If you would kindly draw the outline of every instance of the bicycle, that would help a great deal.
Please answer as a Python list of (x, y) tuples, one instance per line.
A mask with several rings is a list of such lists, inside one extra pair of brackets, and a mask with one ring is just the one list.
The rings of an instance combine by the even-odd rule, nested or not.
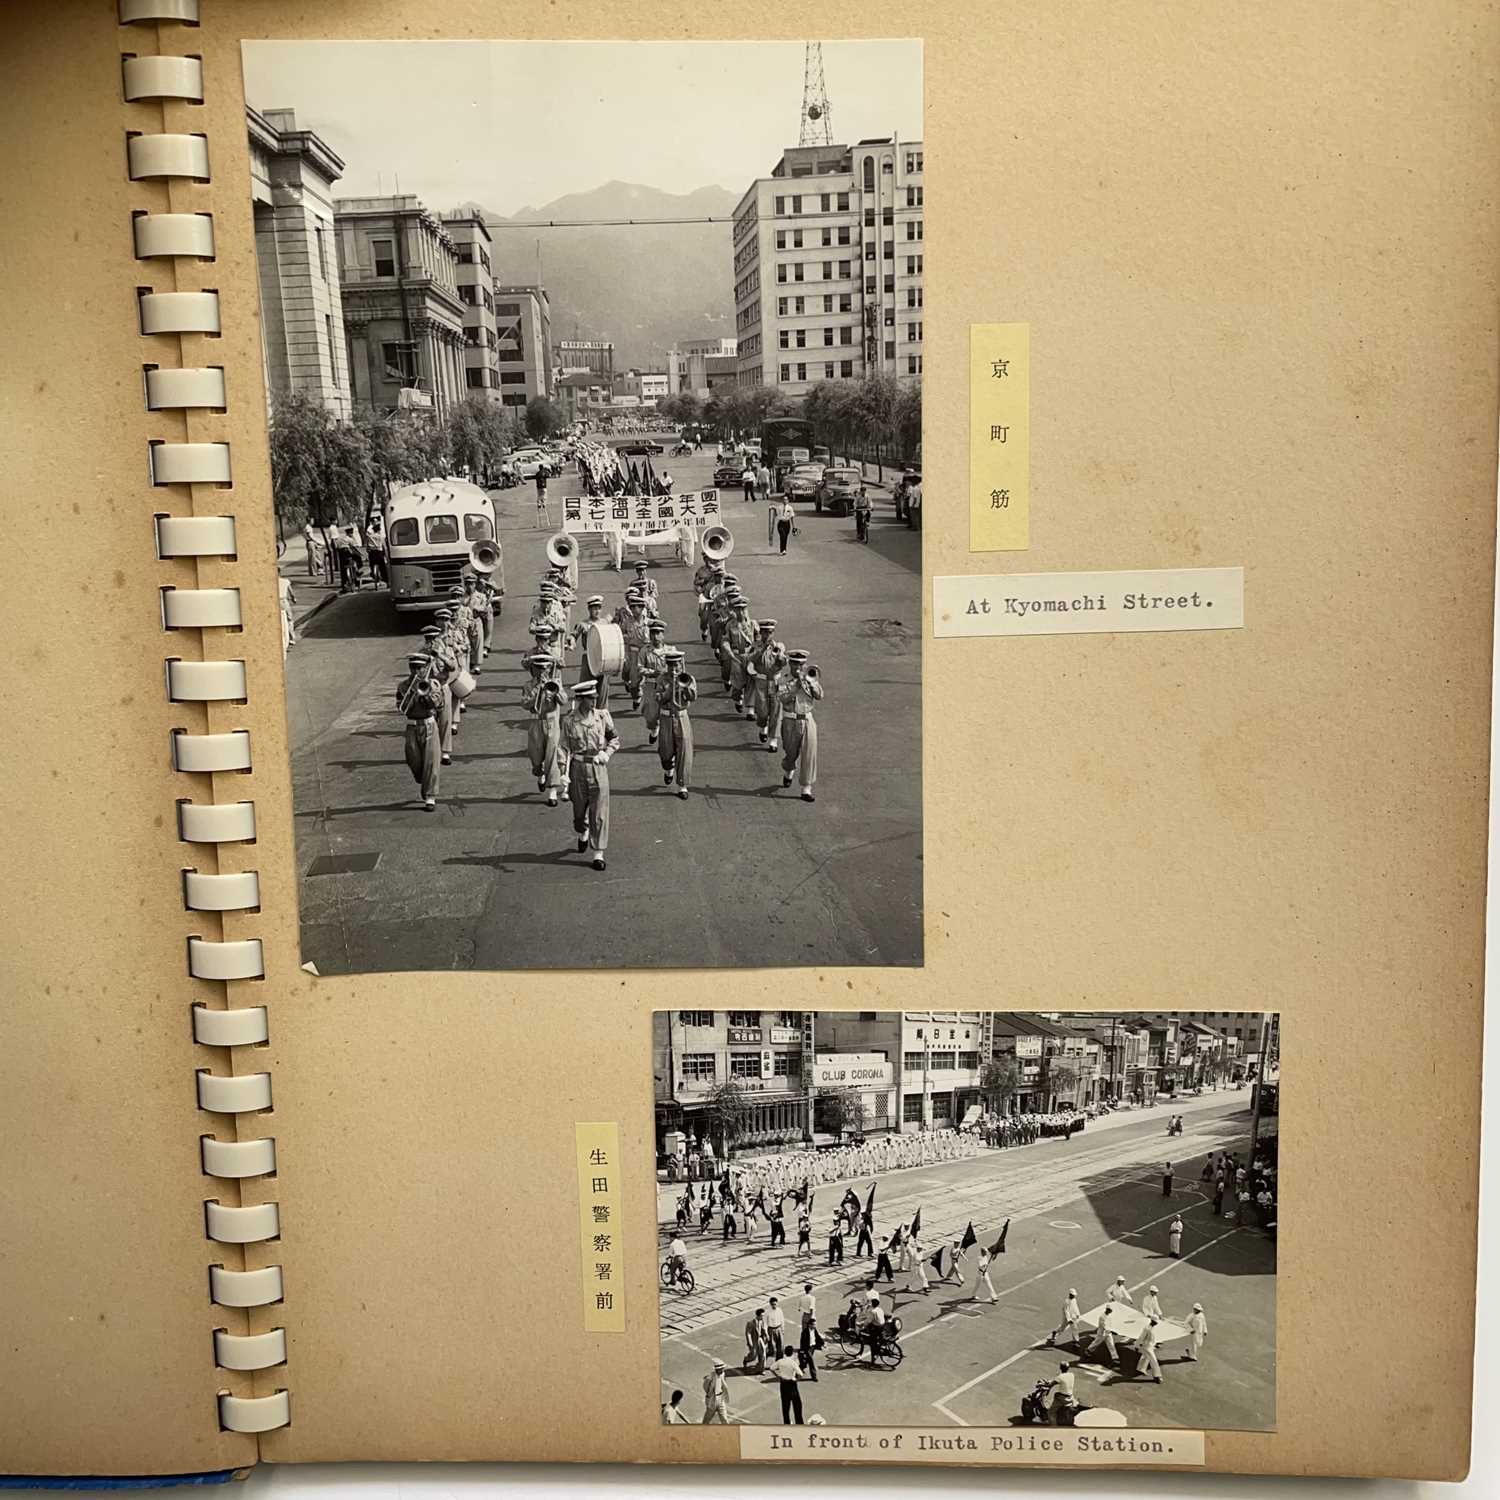
[(695, 1287), (695, 1279), (690, 1269), (683, 1267), (675, 1271), (670, 1260), (662, 1262), (660, 1269), (660, 1281), (663, 1288), (675, 1288), (685, 1295), (691, 1293)]

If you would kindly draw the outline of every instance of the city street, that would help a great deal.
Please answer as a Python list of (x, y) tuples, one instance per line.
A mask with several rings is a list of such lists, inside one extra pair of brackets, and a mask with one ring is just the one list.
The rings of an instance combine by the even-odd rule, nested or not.
[[(888, 493), (877, 489), (870, 544), (855, 541), (853, 520), (805, 512), (785, 558), (768, 545), (766, 507), (724, 491), (724, 518), (737, 543), (729, 565), (749, 595), (751, 617), (775, 616), (781, 641), (810, 650), (824, 681), (815, 805), (781, 790), (780, 758), (758, 744), (754, 723), (735, 715), (697, 626), (691, 569), (657, 555), (651, 562), (669, 642), (684, 649), (701, 693), (692, 715), (697, 750), (692, 797), (682, 802), (666, 786), (640, 716), (617, 686), (609, 704), (624, 746), (611, 765), (612, 807), (608, 871), (597, 873), (575, 852), (568, 803), (547, 809), (526, 763), (521, 661), (548, 535), (561, 526), (561, 497), (580, 488), (574, 473), (549, 483), (550, 522), (539, 523), (532, 484), (495, 492), (507, 592), (494, 643), (442, 778), (436, 813), (424, 812), (405, 762), (394, 689), (427, 615), (398, 615), (383, 589), (338, 597), (303, 622), (286, 667), (304, 959), (324, 973), (460, 968), (739, 966), (910, 964), (921, 962), (920, 535), (894, 520)], [(579, 603), (600, 592), (611, 615), (631, 574), (612, 571), (602, 543), (587, 538), (580, 552)], [(681, 492), (711, 484), (714, 450), (685, 459), (654, 458)], [(691, 940), (663, 959), (663, 911)]]
[[(1072, 1286), (1084, 1311), (1101, 1303), (1114, 1277), (1123, 1275), (1137, 1303), (1156, 1284), (1166, 1317), (1184, 1319), (1196, 1300), (1204, 1305), (1210, 1334), (1198, 1363), (1182, 1360), (1183, 1344), (1162, 1351), (1163, 1384), (1122, 1377), (1105, 1364), (1084, 1359), (1076, 1371), (1078, 1400), (1122, 1412), (1130, 1426), (1263, 1429), (1275, 1426), (1275, 1242), (1265, 1231), (1216, 1216), (1198, 1175), (1209, 1151), (1247, 1151), (1251, 1124), (1248, 1091), (1181, 1102), (1185, 1134), (1166, 1138), (1166, 1110), (1111, 1116), (1067, 1140), (1056, 1138), (876, 1177), (875, 1236), (877, 1245), (921, 1209), (923, 1242), (929, 1253), (961, 1236), (971, 1220), (981, 1245), (989, 1245), (1009, 1217), (1007, 1248), (990, 1269), (998, 1302), (976, 1301), (975, 1251), (970, 1250), (964, 1285), (934, 1283), (925, 1297), (915, 1272), (878, 1284), (903, 1324), (904, 1361), (892, 1371), (847, 1357), (832, 1339), (818, 1358), (819, 1381), (800, 1384), (804, 1411), (832, 1424), (1005, 1426), (1018, 1414), (1021, 1395), (1081, 1352), (1045, 1346)], [(795, 1259), (795, 1218), (788, 1247), (771, 1250), (764, 1225), (753, 1244), (687, 1233), (688, 1262), (698, 1283), (693, 1293), (662, 1292), (662, 1397), (682, 1388), (691, 1420), (702, 1414), (702, 1379), (716, 1356), (729, 1365), (729, 1410), (734, 1421), (780, 1423), (777, 1382), (742, 1373), (745, 1322), (774, 1295), (784, 1304), (793, 1331), (804, 1280), (813, 1281), (824, 1337), (874, 1268), (874, 1259), (856, 1259), (847, 1240), (844, 1267), (826, 1266), (827, 1229), (845, 1187), (830, 1183), (815, 1189), (813, 1259)], [(1168, 1254), (1167, 1226), (1175, 1212), (1185, 1221), (1182, 1257)], [(1160, 1167), (1169, 1156), (1175, 1167), (1173, 1197), (1163, 1198)]]

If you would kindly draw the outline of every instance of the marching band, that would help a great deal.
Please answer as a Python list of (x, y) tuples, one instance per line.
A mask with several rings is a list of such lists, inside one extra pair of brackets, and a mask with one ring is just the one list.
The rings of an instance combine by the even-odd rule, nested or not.
[[(694, 747), (690, 710), (700, 692), (682, 649), (667, 644), (658, 588), (644, 561), (637, 563), (622, 605), (607, 619), (602, 594), (587, 598), (584, 618), (572, 620), (577, 596), (577, 557), (572, 539), (559, 536), (547, 545), (548, 566), (527, 622), (533, 645), (521, 657), (526, 674), (522, 689), (530, 770), (547, 807), (556, 807), (565, 791), (572, 809), (577, 851), (589, 854), (595, 870), (605, 869), (610, 817), (609, 762), (622, 743), (608, 705), (612, 680), (618, 680), (657, 751), (665, 785), (685, 801), (692, 786)], [(818, 669), (804, 649), (790, 649), (776, 637), (776, 619), (752, 620), (748, 598), (724, 564), (734, 540), (723, 527), (712, 527), (702, 537), (703, 560), (692, 576), (701, 639), (709, 645), (735, 713), (755, 721), (759, 743), (769, 752), (781, 751), (782, 788), (797, 782), (802, 800), (814, 802), (818, 749), (815, 707), (825, 696)], [(499, 547), (477, 544), (461, 584), (450, 589), (450, 602), (423, 631), (424, 649), (409, 655), (395, 698), (406, 721), (404, 751), (425, 810), (435, 809), (442, 767), (449, 765), (466, 704), (491, 648), (504, 585), (497, 583)], [(569, 651), (579, 652), (578, 673), (571, 689), (563, 683)]]

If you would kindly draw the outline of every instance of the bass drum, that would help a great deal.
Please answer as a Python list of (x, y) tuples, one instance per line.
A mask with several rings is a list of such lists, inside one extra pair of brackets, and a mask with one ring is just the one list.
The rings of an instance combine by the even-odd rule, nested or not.
[(453, 697), (460, 701), (466, 700), (474, 691), (477, 685), (476, 680), (467, 668), (460, 668), (450, 682), (450, 687)]
[(625, 652), (622, 630), (612, 622), (598, 622), (590, 626), (586, 636), (585, 649), (586, 659), (590, 672), (595, 676), (608, 675), (617, 677), (624, 668)]

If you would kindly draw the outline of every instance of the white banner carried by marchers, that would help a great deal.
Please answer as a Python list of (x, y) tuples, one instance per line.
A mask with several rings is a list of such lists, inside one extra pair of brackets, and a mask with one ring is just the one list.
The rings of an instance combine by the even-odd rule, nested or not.
[(565, 497), (563, 503), (563, 530), (572, 533), (601, 533), (615, 531), (646, 533), (684, 526), (694, 527), (719, 524), (721, 519), (719, 493), (715, 488), (667, 495), (581, 495)]

